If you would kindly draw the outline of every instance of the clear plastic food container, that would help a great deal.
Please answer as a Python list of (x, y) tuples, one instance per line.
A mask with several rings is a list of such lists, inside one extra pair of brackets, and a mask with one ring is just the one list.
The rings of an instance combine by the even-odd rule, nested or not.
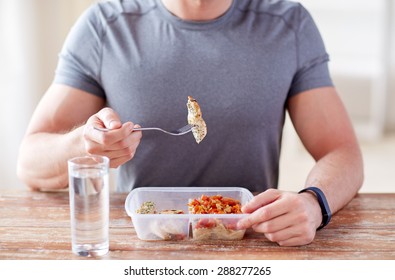
[[(238, 240), (244, 237), (245, 230), (240, 230), (236, 229), (236, 225), (239, 220), (247, 216), (249, 214), (190, 214), (188, 211), (188, 204), (191, 199), (197, 199), (204, 195), (209, 196), (218, 195), (235, 199), (240, 201), (241, 205), (245, 204), (253, 198), (252, 193), (245, 188), (235, 187), (146, 187), (133, 189), (127, 197), (125, 203), (125, 208), (127, 213), (131, 218), (138, 237), (143, 240), (181, 240), (186, 239), (205, 240), (209, 239), (228, 240)], [(157, 211), (170, 210), (182, 210), (184, 214), (144, 214), (136, 213), (145, 202), (153, 202)]]

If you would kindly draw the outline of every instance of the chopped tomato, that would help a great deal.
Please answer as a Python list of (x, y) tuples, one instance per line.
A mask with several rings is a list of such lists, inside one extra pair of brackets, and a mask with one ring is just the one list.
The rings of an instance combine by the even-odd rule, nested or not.
[(237, 214), (241, 213), (241, 208), (240, 201), (232, 198), (226, 197), (221, 196), (223, 195), (215, 195), (211, 196), (201, 195), (200, 199), (193, 199), (189, 202), (188, 207), (189, 205), (189, 211), (194, 214)]
[(216, 222), (215, 219), (200, 219), (197, 223), (195, 227), (195, 228), (199, 229), (197, 228), (212, 228), (216, 226)]

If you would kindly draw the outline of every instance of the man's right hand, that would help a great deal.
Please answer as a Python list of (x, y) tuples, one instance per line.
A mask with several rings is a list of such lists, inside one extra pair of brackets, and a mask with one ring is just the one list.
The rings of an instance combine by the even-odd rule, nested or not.
[[(90, 154), (96, 154), (106, 156), (110, 159), (110, 167), (115, 168), (123, 164), (133, 158), (141, 139), (142, 135), (142, 131), (133, 131), (133, 129), (139, 126), (129, 122), (122, 124), (119, 117), (115, 111), (110, 108), (105, 108), (89, 118), (86, 123), (83, 132), (85, 148), (86, 152)], [(94, 129), (94, 127), (105, 128), (109, 128), (112, 130), (104, 132)]]

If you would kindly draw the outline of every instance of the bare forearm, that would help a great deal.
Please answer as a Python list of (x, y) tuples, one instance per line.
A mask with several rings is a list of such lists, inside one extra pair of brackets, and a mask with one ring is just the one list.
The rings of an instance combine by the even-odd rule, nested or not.
[(78, 128), (66, 134), (45, 133), (38, 133), (26, 136), (21, 146), (20, 151), (17, 170), (18, 176), (24, 183), (33, 189), (59, 189), (67, 187), (68, 178), (67, 173), (67, 159), (84, 154), (84, 146), (82, 138), (82, 128)]
[(319, 187), (325, 194), (329, 204), (332, 213), (336, 212), (346, 205), (356, 194), (362, 185), (363, 179), (363, 168), (362, 157), (359, 148), (355, 145), (343, 145), (320, 159), (312, 169), (306, 181), (306, 187), (311, 186)]

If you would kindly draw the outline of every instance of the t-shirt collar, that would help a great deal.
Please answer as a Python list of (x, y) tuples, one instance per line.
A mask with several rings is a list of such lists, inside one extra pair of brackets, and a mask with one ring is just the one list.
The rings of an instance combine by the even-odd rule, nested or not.
[(212, 20), (204, 21), (199, 22), (199, 21), (184, 20), (176, 16), (169, 11), (164, 5), (161, 0), (156, 0), (158, 8), (165, 19), (170, 22), (174, 25), (186, 29), (193, 29), (198, 30), (209, 29), (214, 28), (221, 25), (225, 23), (230, 19), (232, 14), (235, 9), (236, 3), (237, 0), (233, 0), (230, 7), (224, 14), (217, 18)]

